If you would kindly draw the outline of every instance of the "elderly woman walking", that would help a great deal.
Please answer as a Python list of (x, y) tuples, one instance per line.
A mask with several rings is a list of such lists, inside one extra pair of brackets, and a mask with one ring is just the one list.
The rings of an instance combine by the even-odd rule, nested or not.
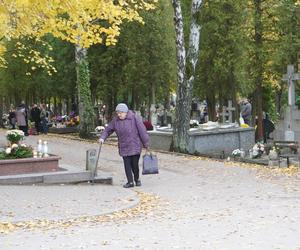
[(134, 181), (136, 186), (141, 186), (141, 182), (139, 176), (139, 160), (141, 152), (143, 147), (148, 149), (149, 145), (149, 137), (146, 131), (146, 129), (140, 117), (137, 116), (133, 111), (129, 110), (126, 104), (122, 103), (117, 105), (116, 110), (116, 115), (103, 132), (99, 140), (99, 143), (103, 143), (109, 135), (110, 135), (114, 132), (116, 132), (118, 139), (118, 143), (119, 153), (123, 160), (127, 179), (127, 183), (122, 187), (127, 188), (134, 187)]

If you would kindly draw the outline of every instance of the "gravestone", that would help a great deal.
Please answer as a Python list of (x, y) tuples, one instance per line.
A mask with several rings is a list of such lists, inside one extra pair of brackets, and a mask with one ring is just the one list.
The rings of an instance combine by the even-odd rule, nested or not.
[(159, 106), (156, 112), (157, 114), (157, 125), (162, 126), (160, 127), (165, 126), (167, 125), (166, 120), (166, 115), (164, 106), (160, 105)]
[(167, 113), (167, 116), (166, 121), (169, 127), (170, 125), (172, 128), (173, 124), (172, 116)]
[(230, 100), (228, 101), (228, 105), (227, 107), (225, 106), (222, 107), (222, 112), (220, 114), (222, 117), (222, 123), (227, 123), (227, 122), (231, 123), (235, 122), (233, 120), (233, 113), (235, 110), (235, 109), (232, 105), (232, 101)]
[(232, 106), (232, 102), (230, 99), (228, 102), (227, 112), (228, 111), (229, 118), (229, 122), (232, 123), (236, 121), (233, 121), (233, 112), (235, 112), (235, 108)]
[(160, 112), (158, 115), (158, 124), (162, 127), (167, 125), (166, 117), (164, 112)]
[(294, 106), (295, 104), (295, 85), (294, 81), (299, 80), (300, 80), (300, 78), (299, 74), (294, 72), (294, 65), (288, 65), (287, 68), (287, 74), (283, 75), (282, 81), (287, 81), (288, 85), (288, 105), (290, 106)]
[[(238, 148), (242, 148), (247, 151), (252, 148), (255, 141), (255, 132), (254, 128), (240, 128), (218, 129), (216, 127), (210, 130), (200, 129), (190, 129), (188, 133), (189, 138), (188, 153), (193, 154), (218, 155), (224, 154), (230, 155), (233, 150)], [(172, 142), (172, 130), (159, 128), (158, 127), (157, 131), (148, 131), (150, 137), (151, 147), (152, 149), (165, 150), (167, 151), (170, 150)]]
[(175, 120), (175, 107), (173, 106), (171, 106), (169, 110), (166, 112), (167, 120), (168, 127), (171, 127), (169, 126), (173, 127)]
[(222, 108), (222, 112), (220, 114), (222, 117), (222, 123), (224, 123), (228, 120), (227, 119), (228, 114), (226, 106), (223, 106)]
[(191, 120), (195, 120), (200, 121), (200, 120), (201, 116), (200, 118), (201, 113), (199, 105), (200, 104), (196, 101), (192, 101), (191, 108)]
[(153, 126), (154, 131), (155, 130), (157, 125), (157, 111), (156, 106), (155, 104), (151, 104), (150, 111), (150, 119)]
[(98, 157), (96, 149), (90, 149), (86, 151), (86, 170), (91, 171), (95, 177), (96, 175), (97, 177), (97, 155)]
[(300, 142), (300, 111), (295, 105), (295, 81), (300, 79), (299, 74), (294, 72), (294, 65), (287, 65), (287, 74), (284, 74), (282, 80), (288, 82), (288, 105), (282, 114), (282, 119), (278, 121), (279, 122), (275, 125), (274, 138), (276, 140), (289, 140), (293, 139), (296, 141)]

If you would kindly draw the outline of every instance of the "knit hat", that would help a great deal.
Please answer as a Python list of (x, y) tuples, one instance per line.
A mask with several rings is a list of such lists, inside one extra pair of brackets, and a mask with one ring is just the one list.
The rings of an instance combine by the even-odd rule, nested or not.
[(122, 112), (127, 113), (128, 112), (128, 108), (126, 104), (124, 103), (119, 103), (116, 107), (115, 111), (118, 112)]

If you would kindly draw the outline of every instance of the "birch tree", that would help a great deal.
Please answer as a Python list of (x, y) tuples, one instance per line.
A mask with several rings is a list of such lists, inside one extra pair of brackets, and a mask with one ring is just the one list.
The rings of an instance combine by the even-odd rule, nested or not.
[(184, 27), (181, 4), (180, 0), (172, 0), (174, 11), (174, 20), (176, 37), (177, 59), (177, 66), (178, 72), (177, 76), (178, 80), (176, 106), (176, 112), (173, 135), (173, 150), (180, 152), (188, 152), (189, 137), (188, 133), (190, 120), (191, 103), (193, 86), (195, 75), (196, 66), (198, 61), (198, 56), (201, 26), (197, 22), (197, 17), (200, 11), (202, 0), (193, 0), (191, 8), (191, 20), (190, 29), (189, 44), (187, 54), (185, 47), (184, 30), (183, 25)]

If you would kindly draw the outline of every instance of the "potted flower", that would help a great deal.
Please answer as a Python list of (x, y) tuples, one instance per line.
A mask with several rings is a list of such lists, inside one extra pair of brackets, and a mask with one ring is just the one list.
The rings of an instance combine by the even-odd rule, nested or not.
[(264, 152), (264, 144), (259, 142), (255, 144), (252, 149), (253, 152), (252, 153), (253, 156), (251, 157), (256, 158), (262, 157), (261, 156)]
[(240, 149), (236, 149), (232, 151), (232, 155), (235, 159), (237, 157), (241, 157), (241, 153), (242, 153)]
[(199, 122), (196, 120), (190, 120), (190, 128), (197, 128), (199, 126)]
[(6, 132), (6, 137), (7, 139), (10, 143), (10, 145), (15, 144), (19, 144), (20, 141), (23, 140), (24, 136), (24, 132), (20, 130), (14, 129), (15, 130), (10, 130)]
[(17, 144), (12, 144), (11, 146), (6, 148), (5, 151), (0, 152), (0, 160), (11, 159), (25, 158), (29, 158), (33, 156), (33, 150), (31, 147), (24, 144), (19, 145)]
[(273, 147), (269, 152), (269, 159), (272, 160), (277, 160), (278, 158), (279, 153), (279, 149), (277, 147), (273, 146)]

